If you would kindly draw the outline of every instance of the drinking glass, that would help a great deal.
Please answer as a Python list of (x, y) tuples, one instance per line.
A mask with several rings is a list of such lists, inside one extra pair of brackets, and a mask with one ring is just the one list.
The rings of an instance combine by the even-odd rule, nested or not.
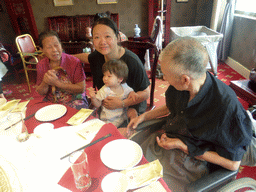
[(15, 113), (20, 115), (20, 117), (22, 125), (20, 134), (17, 135), (17, 139), (19, 142), (23, 142), (28, 140), (29, 136), (27, 129), (27, 128), (24, 122), (23, 115), (22, 113)]
[(73, 173), (76, 186), (76, 188), (81, 190), (84, 191), (88, 189), (91, 185), (91, 178), (89, 174), (89, 166), (87, 156), (85, 152), (83, 151), (78, 151), (73, 153), (69, 156), (69, 160), (72, 165), (71, 166), (72, 171)]

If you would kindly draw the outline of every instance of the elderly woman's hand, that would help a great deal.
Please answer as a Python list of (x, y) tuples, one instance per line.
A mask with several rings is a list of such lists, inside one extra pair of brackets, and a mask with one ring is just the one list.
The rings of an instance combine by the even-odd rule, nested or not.
[(43, 81), (49, 85), (55, 86), (57, 81), (58, 81), (58, 76), (57, 78), (56, 71), (54, 70), (48, 70), (45, 74), (43, 80)]
[(120, 98), (111, 96), (108, 96), (107, 98), (103, 100), (103, 106), (107, 108), (108, 109), (112, 110), (113, 109), (122, 108), (122, 100)]

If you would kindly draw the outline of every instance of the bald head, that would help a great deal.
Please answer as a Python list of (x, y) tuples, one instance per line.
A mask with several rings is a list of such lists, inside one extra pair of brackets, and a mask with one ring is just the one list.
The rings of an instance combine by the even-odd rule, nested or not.
[(194, 38), (190, 37), (184, 37), (177, 39), (168, 44), (161, 53), (160, 56), (160, 61), (166, 63), (164, 64), (170, 65), (171, 68), (175, 70), (175, 72), (178, 75), (186, 74), (196, 79), (199, 78), (206, 73), (206, 67), (208, 63), (209, 59), (208, 52), (200, 42)]

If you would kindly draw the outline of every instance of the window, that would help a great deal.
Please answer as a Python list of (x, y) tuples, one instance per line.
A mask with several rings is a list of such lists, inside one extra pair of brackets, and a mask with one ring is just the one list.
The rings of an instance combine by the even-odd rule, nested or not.
[(245, 15), (254, 16), (256, 17), (256, 0), (236, 0), (236, 4), (235, 13), (241, 14)]

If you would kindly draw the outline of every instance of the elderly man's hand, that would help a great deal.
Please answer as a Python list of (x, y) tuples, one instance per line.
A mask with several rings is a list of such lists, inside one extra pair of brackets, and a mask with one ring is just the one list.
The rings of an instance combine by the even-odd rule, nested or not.
[(103, 100), (103, 106), (107, 108), (108, 109), (112, 110), (114, 109), (121, 108), (122, 106), (122, 100), (120, 98), (111, 96), (108, 96), (107, 98)]
[(176, 138), (171, 138), (167, 137), (166, 133), (162, 134), (160, 138), (158, 137), (156, 137), (156, 140), (159, 146), (167, 150), (175, 149), (179, 149), (185, 152), (186, 154), (188, 151), (187, 147), (180, 139)]

